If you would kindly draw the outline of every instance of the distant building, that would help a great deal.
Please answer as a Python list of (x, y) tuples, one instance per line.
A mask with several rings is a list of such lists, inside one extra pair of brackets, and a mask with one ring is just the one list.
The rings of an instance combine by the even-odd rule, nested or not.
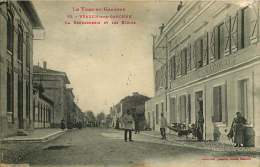
[(44, 94), (44, 90), (41, 86), (41, 85), (34, 84), (33, 95), (33, 117), (32, 117), (34, 124), (34, 128), (50, 128), (54, 120), (54, 104), (52, 100), (46, 95)]
[(124, 98), (116, 105), (112, 107), (112, 109), (115, 114), (113, 114), (113, 123), (114, 127), (116, 127), (118, 123), (119, 127), (119, 128), (123, 128), (122, 118), (126, 113), (128, 109), (132, 115), (133, 115), (134, 119), (139, 121), (141, 129), (141, 130), (145, 129), (145, 123), (146, 125), (145, 116), (145, 102), (149, 100), (150, 98), (146, 96), (140, 94), (136, 92), (134, 92), (132, 96), (128, 96)]
[(66, 85), (70, 84), (70, 82), (65, 72), (63, 72), (52, 70), (47, 68), (47, 64), (45, 61), (43, 67), (38, 66), (34, 66), (33, 69), (33, 82), (42, 85), (44, 89), (45, 94), (53, 101), (54, 105), (54, 116), (53, 121), (51, 126), (54, 127), (60, 127), (60, 123), (62, 119), (65, 121), (65, 125), (69, 121), (67, 120), (68, 116), (68, 112), (67, 105), (69, 104), (66, 100)]
[(241, 112), (248, 122), (246, 133), (251, 134), (251, 140), (258, 148), (260, 145), (260, 83), (260, 60), (259, 56), (260, 50), (259, 44), (260, 38), (259, 9), (259, 1), (252, 1), (250, 4), (242, 3), (219, 1), (187, 1), (183, 7), (170, 19), (167, 25), (165, 25), (164, 32), (155, 39), (153, 49), (154, 56), (155, 96), (146, 103), (146, 116), (150, 128), (159, 131), (160, 114), (164, 113), (169, 123), (182, 123), (187, 125), (194, 123), (198, 120), (198, 112), (202, 110), (204, 119), (203, 140), (215, 140), (221, 142), (229, 142), (227, 135), (236, 112)]
[(33, 59), (33, 29), (44, 29), (31, 1), (1, 1), (0, 4), (0, 138), (16, 134), (18, 130), (33, 130), (33, 117), (32, 106), (33, 96), (32, 92), (33, 88), (32, 83)]

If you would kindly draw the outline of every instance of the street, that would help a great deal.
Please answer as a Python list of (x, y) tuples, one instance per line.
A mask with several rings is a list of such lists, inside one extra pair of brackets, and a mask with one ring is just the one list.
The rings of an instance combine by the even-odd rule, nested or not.
[[(125, 142), (123, 139), (123, 131), (109, 129), (89, 128), (79, 130), (74, 130), (68, 131), (62, 136), (52, 141), (39, 144), (33, 143), (26, 147), (32, 147), (32, 150), (19, 159), (16, 163), (27, 163), (33, 166), (54, 165), (54, 166), (73, 165), (85, 165), (111, 166), (120, 165), (145, 165), (152, 164), (187, 163), (192, 164), (193, 161), (200, 161), (204, 163), (214, 162), (216, 161), (201, 161), (204, 157), (237, 156), (236, 153), (220, 152), (215, 152), (204, 150), (178, 146), (165, 144), (165, 142), (157, 138), (153, 138), (142, 134), (133, 134), (134, 142)], [(233, 161), (221, 161), (221, 163), (229, 163)], [(240, 163), (248, 163), (250, 161), (242, 161)], [(33, 148), (33, 145), (37, 145), (38, 146)], [(252, 163), (253, 158), (250, 160)]]

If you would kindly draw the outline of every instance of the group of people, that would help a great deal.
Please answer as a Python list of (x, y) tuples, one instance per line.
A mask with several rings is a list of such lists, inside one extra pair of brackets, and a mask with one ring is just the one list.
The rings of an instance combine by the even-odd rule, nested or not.
[[(247, 121), (242, 115), (240, 112), (237, 112), (235, 117), (232, 122), (231, 128), (227, 136), (228, 138), (233, 139), (234, 144), (235, 142), (235, 147), (242, 147), (244, 142), (244, 126), (247, 122)], [(132, 132), (134, 129), (134, 125), (135, 121), (129, 110), (127, 110), (127, 114), (123, 116), (123, 122), (125, 131), (124, 134), (124, 139), (127, 143), (127, 140), (132, 141)], [(198, 116), (195, 123), (195, 128), (196, 136), (198, 141), (202, 141), (203, 139), (203, 131), (204, 121), (203, 112), (199, 110), (198, 115)], [(166, 128), (169, 127), (166, 118), (165, 118), (163, 113), (161, 113), (160, 126), (161, 139), (166, 141)]]

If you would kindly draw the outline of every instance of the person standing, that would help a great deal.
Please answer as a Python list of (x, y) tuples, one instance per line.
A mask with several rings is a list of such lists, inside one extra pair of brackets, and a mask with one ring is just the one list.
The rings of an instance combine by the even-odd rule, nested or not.
[(160, 127), (161, 137), (162, 135), (162, 140), (166, 140), (166, 132), (167, 122), (166, 118), (165, 118), (163, 113), (161, 113)]
[(247, 121), (242, 115), (239, 111), (238, 113), (237, 111), (236, 116), (233, 120), (230, 131), (228, 135), (229, 138), (234, 138), (235, 147), (241, 147), (244, 142), (244, 126), (247, 122)]
[(124, 128), (125, 132), (124, 130), (124, 137), (126, 143), (127, 141), (127, 134), (129, 134), (129, 141), (133, 141), (132, 138), (132, 132), (134, 125), (134, 120), (131, 114), (130, 115), (130, 110), (127, 110), (126, 116), (125, 114), (123, 118)]

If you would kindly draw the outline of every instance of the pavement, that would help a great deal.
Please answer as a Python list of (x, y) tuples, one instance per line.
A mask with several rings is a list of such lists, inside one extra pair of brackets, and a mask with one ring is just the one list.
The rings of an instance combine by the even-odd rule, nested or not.
[(30, 133), (26, 136), (13, 136), (2, 139), (1, 142), (45, 142), (56, 138), (64, 134), (66, 130), (57, 129), (53, 129), (49, 128), (47, 129), (35, 129)]
[[(202, 141), (200, 142), (195, 139), (190, 138), (186, 138), (186, 136), (184, 136), (180, 137), (175, 134), (167, 134), (167, 141), (164, 142), (164, 144), (173, 145), (179, 146), (192, 148), (199, 149), (207, 150), (211, 151), (230, 152), (230, 151), (237, 152), (252, 152), (256, 153), (256, 152), (260, 153), (260, 148), (250, 147), (234, 147), (231, 142), (230, 144), (217, 142), (215, 141)], [(159, 132), (153, 131), (142, 131), (141, 134), (152, 137), (156, 138), (161, 139), (161, 136)]]
[(10, 143), (5, 143), (1, 146), (5, 149), (2, 155), (2, 162), (6, 164), (28, 164), (35, 167), (46, 166), (54, 167), (55, 166), (99, 166), (106, 167), (111, 166), (115, 167), (124, 166), (139, 167), (178, 166), (188, 166), (196, 164), (207, 167), (214, 166), (226, 166), (230, 165), (237, 166), (238, 162), (232, 159), (238, 159), (240, 164), (244, 164), (244, 166), (255, 166), (259, 167), (260, 161), (260, 154), (248, 152), (243, 153), (235, 151), (214, 151), (203, 149), (189, 147), (170, 141), (164, 141), (157, 137), (150, 136), (146, 134), (133, 134), (133, 142), (124, 142), (124, 131), (111, 129), (91, 128), (85, 128), (80, 130), (74, 130), (68, 131), (60, 137), (46, 142), (32, 142)]

